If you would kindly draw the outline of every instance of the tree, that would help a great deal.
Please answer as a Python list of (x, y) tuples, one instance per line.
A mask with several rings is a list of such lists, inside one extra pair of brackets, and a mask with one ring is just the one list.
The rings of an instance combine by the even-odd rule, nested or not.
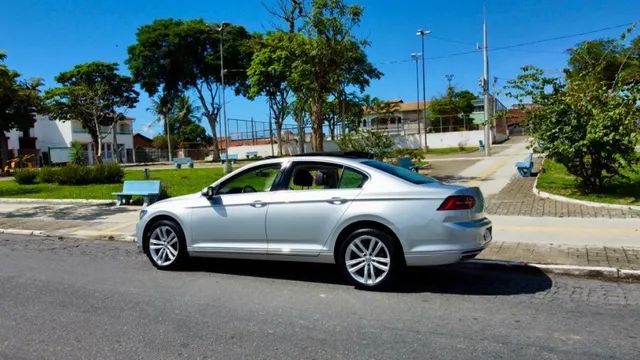
[(101, 127), (110, 127), (124, 118), (127, 110), (134, 107), (138, 100), (138, 93), (134, 88), (134, 82), (129, 76), (118, 75), (118, 64), (97, 61), (76, 65), (70, 70), (59, 74), (54, 79), (62, 86), (46, 90), (45, 95), (47, 111), (51, 116), (62, 121), (78, 120), (91, 136), (95, 160), (98, 164), (102, 163), (102, 143), (103, 137), (100, 131)]
[(216, 127), (220, 106), (216, 101), (221, 82), (220, 45), (221, 35), (223, 35), (225, 78), (225, 85), (233, 88), (236, 94), (246, 93), (246, 70), (249, 66), (252, 55), (251, 36), (242, 26), (228, 25), (220, 32), (220, 24), (207, 24), (202, 19), (189, 20), (162, 19), (141, 27), (136, 34), (137, 43), (129, 47), (127, 63), (134, 78), (151, 97), (159, 92), (172, 96), (189, 91), (195, 92), (210, 126), (213, 139), (214, 159), (219, 159), (219, 149), (217, 141)]
[(292, 38), (291, 45), (299, 51), (297, 59), (293, 64), (289, 82), (297, 97), (308, 99), (311, 107), (312, 147), (314, 151), (323, 151), (323, 135), (324, 113), (329, 96), (339, 94), (348, 85), (357, 86), (362, 92), (372, 79), (379, 78), (382, 74), (368, 62), (364, 48), (369, 45), (367, 41), (359, 40), (355, 37), (352, 31), (359, 23), (364, 9), (357, 5), (347, 5), (341, 0), (313, 0), (309, 11), (304, 14), (304, 23), (301, 36)]
[(508, 94), (521, 102), (530, 102), (534, 105), (525, 109), (527, 113), (525, 120), (535, 142), (542, 142), (548, 156), (564, 165), (570, 173), (578, 177), (585, 191), (601, 191), (624, 168), (638, 160), (635, 150), (640, 137), (637, 121), (640, 117), (640, 86), (636, 80), (640, 74), (636, 65), (628, 60), (637, 59), (639, 41), (637, 37), (628, 48), (619, 41), (604, 40), (596, 43), (586, 41), (571, 51), (564, 79), (546, 76), (543, 70), (530, 66), (522, 67), (522, 74), (507, 83)]
[(20, 75), (17, 71), (9, 69), (3, 62), (7, 55), (0, 51), (0, 167), (9, 159), (7, 139), (4, 133), (14, 129), (19, 129), (25, 131), (32, 127), (35, 122), (35, 115), (37, 110), (41, 109), (42, 103), (40, 95), (40, 88), (43, 84), (41, 79), (36, 79), (24, 80), (20, 79)]
[(278, 31), (269, 33), (259, 41), (250, 66), (247, 72), (249, 79), (249, 98), (252, 99), (260, 95), (265, 95), (268, 99), (270, 110), (273, 115), (278, 149), (278, 155), (282, 155), (282, 129), (287, 113), (291, 91), (288, 81), (292, 65), (295, 59), (296, 51), (290, 45), (292, 34)]
[(445, 95), (439, 98), (432, 99), (429, 104), (428, 111), (430, 117), (440, 117), (449, 119), (450, 125), (458, 124), (462, 124), (467, 117), (474, 111), (473, 101), (477, 98), (473, 93), (467, 90), (458, 91), (451, 85), (449, 85)]

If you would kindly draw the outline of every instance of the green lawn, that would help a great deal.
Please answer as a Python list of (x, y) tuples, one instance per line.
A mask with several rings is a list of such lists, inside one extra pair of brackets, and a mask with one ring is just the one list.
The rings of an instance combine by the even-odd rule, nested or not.
[(430, 148), (426, 151), (426, 155), (441, 155), (458, 154), (478, 152), (480, 148), (476, 147), (462, 147), (464, 148), (456, 147), (450, 147), (446, 148)]
[(608, 188), (602, 193), (584, 193), (578, 186), (578, 179), (567, 172), (566, 168), (562, 165), (551, 160), (547, 159), (544, 163), (544, 171), (539, 174), (537, 189), (550, 193), (582, 200), (606, 203), (628, 205), (640, 205), (640, 165), (636, 165), (634, 169), (629, 170), (624, 173), (628, 178), (616, 178)]
[[(114, 199), (112, 192), (122, 191), (122, 184), (98, 184), (77, 186), (50, 184), (20, 185), (13, 181), (0, 181), (0, 197), (54, 199)], [(181, 169), (151, 170), (150, 180), (160, 180), (165, 187), (169, 196), (177, 196), (197, 192), (221, 177), (224, 173), (222, 168), (185, 168)], [(125, 180), (142, 180), (144, 176), (142, 170), (125, 170)]]

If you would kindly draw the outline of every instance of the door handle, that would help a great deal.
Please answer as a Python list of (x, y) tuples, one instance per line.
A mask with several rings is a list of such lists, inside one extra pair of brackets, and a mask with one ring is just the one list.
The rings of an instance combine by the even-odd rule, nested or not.
[(260, 208), (265, 206), (266, 204), (266, 203), (260, 200), (257, 200), (253, 202), (249, 205), (256, 208)]
[(328, 202), (332, 204), (338, 205), (343, 204), (347, 202), (347, 199), (346, 199), (339, 197), (332, 197)]

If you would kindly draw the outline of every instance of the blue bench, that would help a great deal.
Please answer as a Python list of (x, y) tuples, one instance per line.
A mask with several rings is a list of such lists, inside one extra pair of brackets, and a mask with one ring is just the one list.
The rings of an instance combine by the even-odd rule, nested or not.
[(258, 156), (258, 152), (256, 151), (249, 151), (251, 152), (246, 152), (246, 158), (249, 159), (257, 158)]
[(116, 205), (119, 206), (123, 204), (129, 204), (132, 196), (142, 196), (144, 200), (143, 206), (147, 206), (156, 201), (159, 197), (161, 189), (161, 182), (158, 180), (144, 180), (140, 181), (125, 181), (123, 185), (123, 192), (111, 193), (116, 196)]
[(533, 153), (530, 153), (527, 159), (528, 160), (517, 162), (516, 165), (515, 165), (520, 176), (524, 177), (528, 177), (532, 176), (533, 166)]
[(479, 140), (479, 150), (480, 152), (484, 152), (485, 148), (485, 144), (484, 144), (483, 140)]
[[(236, 154), (229, 154), (228, 156), (228, 160), (231, 161), (232, 165), (236, 163), (238, 159), (238, 155)], [(223, 165), (227, 160), (227, 154), (223, 153), (221, 154), (220, 155), (220, 160)]]
[(175, 165), (176, 168), (179, 169), (183, 166), (181, 165), (186, 165), (190, 168), (193, 168), (194, 165), (192, 159), (189, 157), (184, 157), (180, 158), (175, 158), (173, 161)]
[(413, 163), (410, 157), (400, 157), (398, 160), (398, 166), (412, 171), (418, 172), (419, 167)]

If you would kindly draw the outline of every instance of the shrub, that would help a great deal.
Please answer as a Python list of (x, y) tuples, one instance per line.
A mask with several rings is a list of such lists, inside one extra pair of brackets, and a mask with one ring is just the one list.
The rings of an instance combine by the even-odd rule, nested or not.
[(84, 159), (85, 155), (82, 143), (76, 142), (77, 141), (73, 141), (71, 142), (71, 146), (69, 149), (69, 154), (70, 162), (74, 164), (81, 165), (84, 163)]
[(26, 168), (28, 169), (21, 169), (17, 170), (14, 174), (14, 178), (17, 183), (23, 185), (35, 184), (37, 176), (38, 176), (38, 170), (34, 169), (30, 169)]
[(373, 154), (374, 158), (382, 160), (388, 156), (394, 146), (394, 142), (388, 135), (366, 129), (359, 129), (358, 131), (347, 133), (336, 141), (337, 144), (342, 151), (351, 151), (368, 152)]
[(93, 166), (83, 166), (72, 164), (66, 166), (59, 169), (56, 179), (57, 183), (61, 185), (77, 185), (96, 184), (117, 183), (121, 183), (124, 177), (124, 171), (118, 164), (113, 163), (111, 164), (104, 164)]
[(59, 172), (60, 174), (60, 168), (48, 167), (44, 167), (40, 169), (38, 181), (42, 183), (54, 183), (58, 182)]

